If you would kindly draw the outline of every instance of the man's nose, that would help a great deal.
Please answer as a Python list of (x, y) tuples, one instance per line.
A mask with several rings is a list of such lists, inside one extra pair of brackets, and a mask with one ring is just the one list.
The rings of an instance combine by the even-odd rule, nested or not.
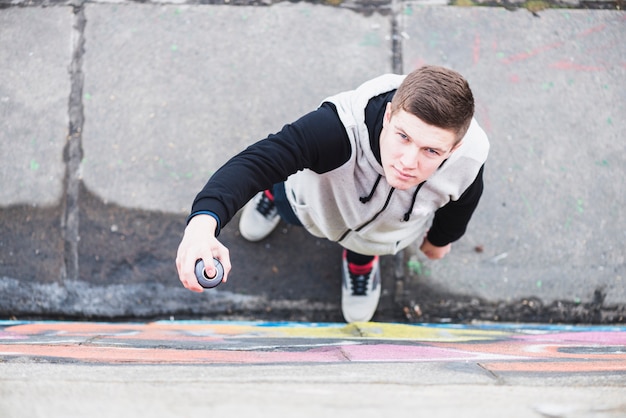
[(414, 147), (410, 147), (410, 148), (406, 150), (401, 156), (400, 160), (403, 166), (404, 167), (410, 169), (414, 169), (418, 168), (419, 164), (419, 150)]

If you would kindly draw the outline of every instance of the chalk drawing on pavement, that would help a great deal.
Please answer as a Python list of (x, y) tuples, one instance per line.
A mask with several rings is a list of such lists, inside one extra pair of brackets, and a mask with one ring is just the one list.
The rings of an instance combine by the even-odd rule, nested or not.
[(626, 327), (535, 326), (506, 324), (462, 325), (391, 324), (385, 323), (327, 324), (264, 322), (163, 321), (146, 323), (62, 322), (36, 322), (0, 321), (0, 362), (28, 358), (39, 361), (114, 364), (287, 364), (365, 362), (474, 362), (486, 369), (499, 372), (541, 372), (564, 373), (601, 372), (626, 373)]

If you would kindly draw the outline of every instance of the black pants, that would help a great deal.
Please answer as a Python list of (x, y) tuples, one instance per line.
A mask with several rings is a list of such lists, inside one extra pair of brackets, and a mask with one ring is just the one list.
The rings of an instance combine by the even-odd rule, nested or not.
[(274, 199), (274, 203), (280, 216), (282, 220), (289, 224), (297, 226), (303, 226), (294, 212), (287, 198), (286, 193), (285, 186), (284, 182), (273, 185), (272, 192)]

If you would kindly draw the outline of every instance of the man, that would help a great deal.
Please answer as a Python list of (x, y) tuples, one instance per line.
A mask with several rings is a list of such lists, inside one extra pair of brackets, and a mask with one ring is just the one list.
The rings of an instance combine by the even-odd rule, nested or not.
[(424, 255), (432, 259), (442, 258), (451, 250), (451, 243), (462, 236), (482, 194), (482, 173), (489, 147), (486, 135), (473, 118), (474, 108), (473, 95), (466, 80), (457, 72), (437, 66), (424, 66), (406, 76), (387, 74), (366, 82), (356, 89), (326, 99), (319, 108), (235, 156), (216, 172), (196, 198), (177, 255), (179, 277), (184, 286), (193, 291), (202, 291), (194, 276), (195, 260), (204, 259), (208, 276), (215, 274), (211, 257), (219, 259), (224, 267), (226, 280), (231, 267), (228, 249), (217, 240), (219, 232), (245, 204), (239, 226), (242, 237), (257, 242), (268, 236), (282, 219), (289, 223), (303, 226), (313, 235), (335, 241), (344, 247), (342, 277), (342, 311), (346, 322), (369, 321), (376, 311), (381, 287), (379, 256), (396, 253), (417, 240)]

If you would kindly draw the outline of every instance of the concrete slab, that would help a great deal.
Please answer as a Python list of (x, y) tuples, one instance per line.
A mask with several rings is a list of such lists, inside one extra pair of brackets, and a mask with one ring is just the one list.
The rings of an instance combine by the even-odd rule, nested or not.
[(626, 123), (621, 115), (626, 114), (626, 67), (622, 58), (626, 55), (626, 46), (622, 41), (626, 33), (625, 14), (620, 11), (547, 10), (534, 14), (525, 10), (509, 11), (497, 8), (440, 8), (408, 3), (402, 13), (404, 68), (406, 72), (424, 63), (444, 65), (455, 69), (467, 76), (477, 101), (477, 118), (490, 137), (492, 147), (485, 173), (486, 188), (483, 199), (465, 237), (455, 245), (451, 256), (440, 262), (423, 262), (420, 280), (449, 292), (475, 296), (490, 301), (510, 301), (533, 296), (549, 304), (556, 299), (573, 302), (590, 301), (599, 296), (607, 304), (620, 304), (626, 299), (625, 225), (626, 215), (622, 209), (626, 203), (626, 157), (621, 139), (626, 135)]
[[(0, 276), (14, 279), (0, 283), (1, 293), (12, 294), (21, 284), (14, 278), (21, 277), (26, 283), (59, 281), (65, 272), (61, 205), (64, 200), (65, 165), (63, 155), (68, 133), (68, 97), (70, 82), (68, 68), (71, 58), (72, 15), (70, 8), (51, 8), (45, 13), (35, 8), (13, 8), (0, 11), (0, 113)], [(5, 296), (2, 303), (10, 298), (17, 304), (24, 304), (24, 298)]]
[[(188, 417), (204, 417), (208, 414), (251, 415), (262, 417), (294, 415), (301, 417), (341, 417), (348, 413), (366, 417), (377, 417), (383, 414), (414, 414), (417, 409), (423, 415), (451, 418), (457, 417), (461, 411), (464, 417), (535, 417), (548, 416), (571, 417), (599, 416), (613, 418), (623, 416), (624, 408), (621, 398), (623, 387), (576, 387), (506, 386), (455, 384), (427, 385), (418, 381), (429, 372), (428, 368), (412, 370), (415, 374), (411, 383), (396, 383), (392, 379), (369, 383), (362, 383), (373, 370), (370, 366), (354, 365), (350, 371), (334, 366), (271, 366), (257, 369), (239, 368), (234, 377), (227, 372), (234, 368), (164, 366), (109, 368), (82, 366), (39, 364), (2, 365), (3, 377), (1, 388), (0, 410), (7, 418), (42, 415), (52, 418), (86, 416), (97, 418), (124, 415), (149, 414), (154, 417), (166, 417), (183, 414)], [(304, 378), (310, 373), (326, 375), (322, 382), (309, 382)], [(403, 366), (386, 366), (385, 370), (393, 372)], [(344, 373), (351, 375), (351, 379), (339, 378)], [(295, 381), (289, 380), (294, 376), (301, 376)], [(36, 381), (27, 376), (38, 376)]]
[(13, 8), (0, 12), (0, 127), (0, 175), (2, 182), (0, 189), (0, 208), (20, 204), (50, 206), (58, 204), (63, 197), (65, 165), (62, 159), (68, 130), (68, 96), (70, 80), (67, 68), (71, 60), (70, 40), (72, 33), (72, 16), (70, 8), (50, 8), (45, 14), (34, 8)]
[(270, 8), (250, 7), (131, 4), (90, 4), (87, 8), (85, 71), (85, 113), (83, 178), (87, 188), (104, 201), (132, 208), (188, 214), (194, 196), (217, 168), (235, 153), (315, 108), (326, 97), (381, 73), (390, 72), (390, 19), (377, 14), (366, 17), (351, 11), (304, 4), (281, 3)]

